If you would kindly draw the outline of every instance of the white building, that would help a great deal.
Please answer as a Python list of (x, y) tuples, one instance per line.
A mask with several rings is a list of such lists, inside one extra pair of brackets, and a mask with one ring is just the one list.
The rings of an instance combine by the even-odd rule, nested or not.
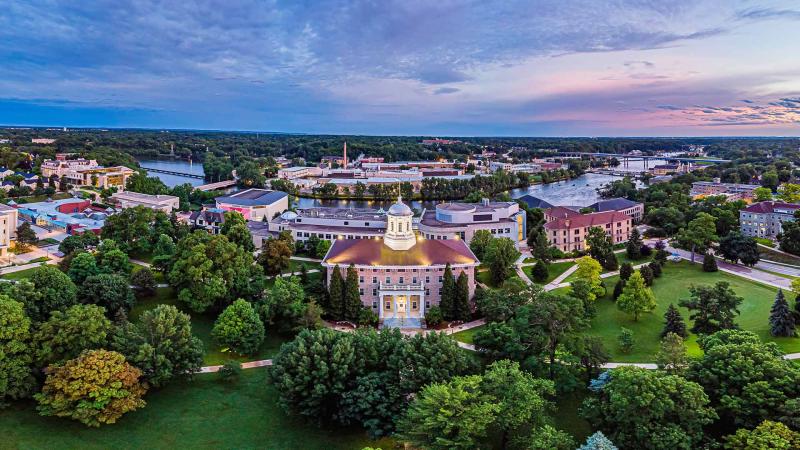
[(0, 204), (0, 257), (6, 257), (11, 246), (11, 241), (16, 238), (16, 231), (18, 220), (18, 213), (16, 209), (6, 205)]
[(260, 221), (265, 219), (269, 220), (279, 215), (288, 209), (288, 194), (284, 192), (264, 189), (256, 189), (254, 188), (215, 198), (216, 208), (226, 211), (235, 211), (241, 213), (246, 220), (253, 220)]
[(285, 179), (293, 179), (309, 177), (322, 176), (322, 169), (315, 167), (288, 167), (279, 169), (277, 173), (278, 178)]
[(123, 209), (138, 206), (144, 206), (151, 209), (163, 211), (168, 214), (179, 208), (179, 197), (170, 195), (152, 195), (133, 192), (117, 192), (112, 194), (111, 199)]

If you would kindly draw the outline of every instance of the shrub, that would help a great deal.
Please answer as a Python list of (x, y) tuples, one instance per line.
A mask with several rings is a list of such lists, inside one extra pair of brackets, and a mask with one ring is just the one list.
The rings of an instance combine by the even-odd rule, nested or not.
[(648, 266), (652, 272), (653, 276), (656, 278), (660, 277), (662, 273), (662, 269), (661, 264), (655, 261), (648, 263)]
[(623, 327), (617, 337), (620, 349), (624, 353), (629, 353), (633, 350), (634, 344), (634, 334), (632, 330)]
[(709, 253), (704, 254), (703, 264), (702, 267), (704, 272), (714, 272), (718, 271), (717, 263), (715, 257)]
[(223, 381), (230, 382), (236, 381), (239, 377), (241, 373), (241, 366), (239, 362), (234, 360), (227, 360), (221, 368), (220, 366), (219, 373), (220, 377)]
[(646, 286), (652, 286), (654, 281), (654, 273), (652, 269), (648, 266), (642, 266), (639, 270), (639, 271), (641, 275), (644, 280)]
[(538, 261), (532, 268), (532, 276), (534, 281), (539, 282), (543, 282), (548, 278), (549, 274), (548, 270), (546, 266), (542, 261)]
[(640, 253), (642, 257), (648, 257), (652, 254), (653, 250), (648, 246), (649, 245), (643, 244), (640, 249)]
[(358, 325), (365, 326), (373, 326), (377, 324), (379, 319), (376, 313), (370, 308), (366, 307), (362, 307), (359, 312), (357, 321)]
[(443, 319), (441, 309), (437, 306), (432, 306), (426, 310), (425, 315), (425, 320), (428, 327), (435, 327), (442, 323)]
[(613, 299), (616, 301), (623, 291), (625, 284), (625, 280), (623, 279), (619, 279), (616, 284), (614, 288), (613, 295)]

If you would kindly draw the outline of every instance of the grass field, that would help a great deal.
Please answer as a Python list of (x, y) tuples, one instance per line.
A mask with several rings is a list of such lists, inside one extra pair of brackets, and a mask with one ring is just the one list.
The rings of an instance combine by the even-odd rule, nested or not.
[(483, 329), (484, 325), (477, 327), (467, 330), (455, 333), (452, 335), (455, 340), (462, 342), (472, 344), (473, 342), (474, 336), (479, 330)]
[[(743, 329), (757, 333), (762, 340), (776, 342), (785, 353), (800, 352), (800, 338), (775, 338), (770, 335), (768, 322), (769, 314), (777, 289), (722, 272), (709, 273), (703, 272), (700, 265), (683, 262), (668, 262), (661, 277), (656, 279), (653, 288), (658, 305), (655, 311), (644, 315), (636, 323), (631, 316), (617, 309), (616, 305), (611, 298), (614, 286), (618, 280), (617, 276), (604, 279), (607, 290), (606, 296), (597, 301), (597, 316), (592, 320), (591, 328), (584, 333), (601, 337), (615, 362), (652, 362), (659, 348), (660, 340), (659, 335), (663, 327), (663, 316), (670, 303), (677, 305), (681, 299), (689, 298), (689, 286), (694, 285), (712, 285), (718, 281), (728, 281), (731, 286), (744, 300), (740, 308), (741, 313), (736, 322)], [(631, 353), (625, 354), (619, 351), (617, 337), (622, 326), (634, 331), (635, 346)], [(482, 327), (454, 334), (455, 339), (472, 344), (474, 336)], [(687, 346), (690, 354), (698, 355), (700, 351), (693, 334), (687, 340)], [(687, 326), (691, 327), (687, 309), (678, 307), (687, 322)], [(561, 294), (568, 294), (569, 288), (565, 287), (552, 291)]]
[[(614, 361), (627, 362), (651, 362), (659, 347), (660, 339), (659, 335), (663, 327), (663, 315), (671, 302), (677, 304), (682, 299), (689, 298), (689, 286), (694, 285), (712, 285), (718, 281), (728, 281), (735, 292), (744, 299), (736, 322), (742, 329), (755, 332), (765, 341), (774, 341), (787, 353), (800, 351), (800, 338), (775, 338), (770, 335), (768, 321), (770, 309), (777, 291), (775, 288), (764, 285), (722, 272), (709, 273), (703, 272), (700, 265), (683, 262), (668, 262), (661, 277), (655, 280), (653, 289), (658, 305), (655, 312), (643, 315), (638, 322), (634, 322), (631, 316), (620, 311), (611, 299), (613, 287), (619, 278), (615, 277), (606, 278), (607, 296), (597, 302), (597, 316), (592, 322), (592, 327), (586, 333), (601, 336)], [(623, 354), (618, 350), (617, 339), (621, 326), (634, 330), (635, 346), (631, 354)], [(687, 341), (690, 354), (699, 354), (695, 336), (691, 334)], [(687, 309), (678, 307), (690, 326)]]
[(138, 298), (136, 303), (130, 314), (130, 320), (134, 321), (139, 318), (144, 311), (154, 308), (160, 304), (174, 305), (191, 316), (192, 330), (195, 335), (202, 340), (205, 348), (204, 365), (219, 365), (228, 360), (233, 360), (242, 362), (254, 360), (267, 359), (273, 356), (279, 349), (281, 344), (291, 339), (291, 336), (281, 335), (268, 329), (266, 339), (257, 353), (252, 355), (240, 355), (223, 351), (223, 348), (216, 344), (211, 337), (211, 331), (213, 327), (215, 318), (210, 315), (195, 313), (182, 306), (171, 288), (157, 288), (154, 296), (147, 298)]
[[(547, 265), (548, 271), (548, 277), (542, 284), (547, 284), (551, 282), (560, 275), (575, 264), (572, 262), (555, 262)], [(532, 271), (534, 266), (527, 266), (523, 268), (523, 272), (527, 275), (529, 279), (533, 280)]]
[(53, 449), (76, 449), (138, 448), (159, 449), (188, 448), (194, 449), (243, 448), (346, 450), (360, 449), (366, 446), (393, 448), (393, 443), (388, 440), (378, 442), (370, 441), (361, 429), (320, 428), (286, 416), (276, 401), (277, 393), (265, 383), (266, 369), (244, 370), (238, 381), (231, 383), (220, 381), (217, 374), (198, 375), (192, 382), (176, 382), (161, 390), (149, 392), (145, 399), (148, 403), (145, 408), (125, 415), (118, 423), (97, 428), (89, 428), (69, 419), (39, 417), (32, 402), (18, 402), (5, 409), (0, 409), (0, 433), (3, 437), (0, 447), (12, 449), (42, 448)]
[(18, 280), (26, 278), (29, 278), (38, 267), (33, 267), (31, 268), (16, 272), (0, 275), (0, 278), (11, 280)]
[[(653, 260), (654, 255), (651, 254), (650, 256), (642, 258), (638, 260), (632, 260), (628, 258), (625, 252), (617, 253), (615, 255), (619, 265), (620, 266), (625, 263), (629, 263), (635, 266), (642, 264), (648, 263)], [(568, 282), (574, 281), (576, 275), (573, 273), (563, 281)], [(605, 273), (614, 272), (608, 270), (602, 269), (601, 273)]]

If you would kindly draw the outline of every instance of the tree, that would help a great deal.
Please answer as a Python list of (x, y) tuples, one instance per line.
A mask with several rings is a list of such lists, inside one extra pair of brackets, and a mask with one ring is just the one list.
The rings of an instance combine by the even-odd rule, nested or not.
[(16, 240), (17, 246), (22, 248), (27, 249), (38, 242), (38, 239), (35, 232), (32, 228), (29, 222), (24, 221), (17, 227), (16, 234)]
[(26, 304), (26, 312), (34, 322), (39, 322), (44, 320), (49, 316), (51, 311), (63, 310), (76, 303), (76, 298), (77, 288), (68, 276), (55, 267), (48, 265), (44, 265), (35, 269), (29, 279), (35, 288), (35, 295)]
[(301, 323), (307, 313), (308, 304), (305, 302), (306, 298), (303, 287), (295, 277), (278, 277), (272, 287), (264, 298), (260, 305), (260, 311), (263, 321), (268, 324), (274, 325), (287, 331)]
[(121, 326), (114, 335), (112, 347), (121, 353), (133, 364), (140, 369), (150, 385), (158, 387), (163, 386), (172, 379), (184, 376), (190, 376), (199, 370), (202, 364), (204, 352), (202, 342), (192, 334), (190, 317), (171, 305), (160, 305), (144, 312), (135, 324), (128, 323)]
[(548, 278), (549, 274), (547, 267), (543, 261), (539, 260), (533, 267), (531, 273), (534, 281), (541, 283), (545, 282)]
[(520, 287), (507, 283), (499, 289), (481, 290), (476, 289), (475, 300), (478, 311), (483, 315), (488, 322), (500, 322), (508, 320), (513, 317), (515, 312), (518, 307), (531, 302), (543, 291), (542, 287), (537, 285), (528, 285)]
[(487, 230), (476, 230), (469, 244), (470, 249), (473, 253), (479, 260), (483, 260), (487, 248), (493, 238), (492, 234)]
[(716, 258), (710, 253), (705, 253), (703, 260), (702, 268), (704, 272), (715, 272), (719, 270), (717, 265)]
[(213, 306), (215, 310), (220, 310), (238, 298), (254, 298), (262, 292), (262, 272), (261, 267), (253, 264), (253, 255), (227, 239), (225, 235), (212, 235), (200, 229), (178, 241), (174, 261), (168, 276), (169, 282), (178, 292), (178, 299), (197, 312), (203, 312)]
[(638, 271), (644, 281), (646, 286), (651, 287), (653, 284), (655, 276), (652, 270), (649, 266), (645, 265), (645, 266), (640, 267), (639, 271)]
[(686, 351), (686, 347), (682, 337), (674, 333), (668, 333), (662, 340), (660, 350), (656, 355), (656, 359), (659, 369), (664, 370), (669, 373), (676, 374), (681, 374), (689, 367), (689, 360)]
[(250, 303), (242, 299), (238, 299), (224, 310), (216, 320), (211, 334), (213, 339), (222, 345), (228, 347), (233, 351), (241, 354), (250, 355), (257, 352), (264, 340), (265, 330), (260, 318)]
[(135, 299), (127, 279), (121, 275), (104, 273), (86, 278), (80, 290), (80, 298), (82, 302), (102, 306), (111, 316), (115, 316), (121, 310), (127, 313), (133, 306)]
[(434, 328), (441, 324), (444, 321), (441, 310), (439, 306), (432, 306), (426, 309), (425, 314), (425, 321), (426, 325), (430, 328)]
[(800, 185), (792, 183), (784, 183), (779, 186), (778, 191), (778, 198), (783, 201), (789, 203), (796, 203), (800, 201)]
[(624, 289), (626, 281), (623, 279), (619, 279), (615, 285), (614, 288), (612, 295), (614, 301), (616, 301), (622, 293)]
[(343, 320), (345, 316), (344, 290), (345, 286), (344, 280), (341, 274), (341, 270), (337, 264), (333, 269), (330, 279), (329, 287), (328, 291), (330, 307), (330, 313), (335, 320)]
[(602, 281), (600, 275), (602, 269), (599, 263), (595, 259), (585, 256), (576, 260), (577, 268), (574, 273), (574, 277), (579, 280), (583, 280), (587, 282), (591, 288), (591, 292), (594, 297), (587, 300), (592, 303), (596, 298), (601, 297), (605, 294), (605, 289), (602, 285)]
[(131, 275), (130, 283), (139, 294), (143, 296), (151, 296), (155, 291), (156, 285), (156, 281), (152, 271), (147, 267), (143, 267)]
[(633, 267), (631, 263), (625, 262), (627, 263), (623, 263), (620, 267), (619, 274), (619, 278), (620, 280), (627, 281), (633, 273), (634, 271)]
[(512, 275), (514, 262), (519, 258), (520, 254), (515, 247), (514, 242), (508, 238), (494, 238), (487, 247), (485, 257), (488, 263), (490, 273), (492, 282), (495, 286), (499, 286)]
[(662, 267), (659, 263), (655, 261), (651, 261), (647, 266), (650, 270), (653, 275), (654, 278), (659, 278), (662, 274)]
[(36, 351), (36, 359), (42, 367), (77, 357), (84, 350), (95, 349), (104, 347), (112, 330), (111, 322), (105, 317), (105, 310), (99, 306), (78, 304), (72, 306), (65, 311), (54, 311), (51, 316), (46, 322), (42, 323), (34, 335), (34, 340)]
[(442, 310), (443, 318), (446, 320), (454, 320), (454, 302), (456, 293), (455, 290), (455, 281), (450, 264), (448, 263), (445, 267), (442, 282), (442, 287), (440, 293), (440, 299), (439, 306)]
[(472, 449), (480, 447), (479, 443), (486, 435), (500, 407), (494, 402), (494, 398), (480, 392), (481, 376), (469, 376), (467, 377), (458, 377), (445, 384), (436, 384), (425, 387), (418, 397), (410, 405), (405, 415), (398, 424), (399, 437), (417, 447), (435, 450), (464, 449)]
[(699, 447), (704, 437), (702, 428), (718, 417), (709, 406), (709, 399), (700, 385), (675, 375), (633, 367), (624, 367), (612, 370), (610, 379), (594, 396), (586, 399), (581, 410), (592, 425), (598, 428), (622, 448), (655, 449), (678, 448), (687, 449)]
[(759, 187), (753, 190), (753, 201), (758, 202), (768, 201), (772, 200), (773, 196), (771, 189), (764, 187)]
[(363, 304), (360, 297), (359, 288), (359, 282), (358, 273), (354, 265), (350, 265), (347, 270), (343, 293), (344, 309), (344, 318), (354, 322), (358, 320), (359, 314)]
[(688, 336), (688, 334), (684, 320), (678, 309), (671, 303), (664, 315), (665, 323), (664, 327), (660, 335), (663, 339), (668, 333), (673, 333), (684, 339)]
[(613, 243), (610, 238), (602, 228), (596, 227), (591, 227), (586, 238), (586, 245), (589, 250), (589, 255), (597, 261), (602, 262), (606, 261), (609, 254), (613, 255)]
[(321, 259), (325, 257), (329, 250), (332, 245), (330, 241), (322, 239), (316, 244), (314, 253), (316, 257)]
[(783, 221), (781, 224), (782, 231), (778, 238), (780, 250), (796, 255), (800, 255), (800, 222), (796, 221)]
[(82, 252), (75, 255), (70, 262), (67, 274), (72, 281), (77, 285), (82, 285), (86, 278), (96, 275), (101, 271), (98, 269), (95, 258), (91, 253), (86, 252)]
[(281, 273), (290, 266), (290, 261), (293, 251), (285, 241), (280, 239), (270, 238), (264, 241), (261, 252), (258, 257), (259, 264), (264, 268), (264, 272), (269, 275), (276, 275)]
[(737, 430), (735, 434), (726, 437), (727, 442), (725, 448), (732, 450), (790, 450), (800, 448), (800, 433), (796, 432), (792, 430), (782, 423), (766, 420), (752, 430), (744, 429)]
[(618, 342), (620, 350), (624, 353), (627, 354), (631, 352), (634, 346), (634, 335), (633, 331), (627, 328), (621, 327), (620, 333), (617, 337)]
[(735, 263), (740, 260), (745, 265), (751, 267), (757, 263), (760, 258), (758, 249), (758, 245), (755, 239), (749, 236), (745, 236), (739, 230), (733, 230), (720, 240), (719, 245), (719, 250), (724, 259)]
[(580, 447), (576, 450), (618, 450), (618, 448), (614, 445), (612, 441), (607, 438), (602, 432), (598, 431), (588, 437), (585, 443)]
[(739, 313), (738, 307), (744, 299), (736, 295), (729, 283), (720, 281), (713, 286), (690, 286), (691, 299), (680, 300), (679, 305), (685, 307), (691, 311), (690, 318), (694, 323), (691, 331), (698, 334), (709, 334), (720, 330), (736, 328), (735, 318)]
[(622, 293), (619, 297), (616, 302), (618, 309), (634, 316), (634, 321), (638, 321), (640, 314), (653, 311), (657, 305), (654, 294), (646, 285), (644, 278), (640, 272), (635, 272), (626, 283)]
[(452, 313), (454, 319), (465, 321), (469, 319), (471, 315), (471, 309), (469, 303), (469, 282), (466, 273), (462, 271), (457, 278), (454, 291), (454, 295)]
[(25, 315), (23, 303), (16, 301), (5, 295), (0, 295), (0, 408), (4, 407), (6, 401), (25, 398), (32, 394), (37, 385), (32, 373), (33, 351), (31, 343), (31, 320)]
[(784, 360), (780, 350), (775, 343), (761, 343), (757, 335), (750, 332), (735, 330), (725, 330), (700, 338), (698, 342), (703, 352), (702, 357), (691, 364), (688, 377), (703, 386), (717, 412), (720, 416), (721, 423), (731, 423), (741, 427), (754, 428), (765, 419), (776, 420), (785, 415), (786, 402), (799, 396), (800, 370), (790, 361)]
[(59, 245), (58, 250), (66, 255), (68, 255), (80, 250), (88, 250), (92, 247), (96, 246), (99, 242), (98, 237), (93, 233), (84, 233), (79, 235), (71, 235), (66, 237)]
[(601, 367), (609, 361), (610, 356), (601, 338), (596, 336), (591, 336), (583, 335), (572, 344), (574, 354), (578, 357), (580, 364), (583, 368), (587, 379), (587, 383), (593, 378), (597, 376)]
[(640, 236), (639, 231), (635, 228), (633, 228), (628, 239), (626, 246), (626, 253), (629, 259), (634, 260), (638, 260), (642, 257), (641, 250), (643, 243)]
[(789, 337), (796, 336), (794, 317), (784, 296), (783, 291), (779, 289), (771, 309), (769, 321), (770, 323), (770, 331), (772, 336)]
[(691, 261), (694, 262), (694, 256), (697, 251), (704, 252), (708, 249), (712, 242), (717, 241), (715, 218), (709, 214), (701, 211), (693, 220), (688, 223), (687, 228), (681, 229), (675, 237), (675, 241), (680, 247), (691, 251)]
[(115, 423), (125, 413), (144, 407), (145, 403), (142, 397), (148, 389), (139, 381), (141, 371), (126, 362), (124, 356), (118, 353), (105, 350), (89, 350), (64, 364), (50, 367), (41, 393), (35, 395), (38, 405), (37, 409), (42, 416), (69, 417), (90, 426)]
[(106, 240), (110, 239), (118, 243), (120, 250), (134, 254), (145, 254), (150, 252), (153, 243), (160, 233), (155, 226), (158, 217), (169, 219), (163, 211), (155, 211), (142, 205), (131, 208), (126, 208), (108, 217), (105, 221), (101, 233), (102, 239)]
[(121, 250), (116, 242), (107, 238), (99, 244), (96, 256), (98, 267), (102, 273), (120, 275), (127, 277), (130, 273), (132, 269), (128, 255), (122, 250)]
[(551, 244), (547, 237), (543, 227), (537, 227), (531, 229), (527, 238), (527, 243), (533, 257), (538, 260), (546, 263), (550, 261), (552, 253), (551, 250)]

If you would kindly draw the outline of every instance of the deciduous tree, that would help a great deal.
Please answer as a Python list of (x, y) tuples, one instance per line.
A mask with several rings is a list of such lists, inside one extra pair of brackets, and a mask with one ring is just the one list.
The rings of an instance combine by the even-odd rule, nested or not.
[(622, 293), (617, 300), (616, 304), (619, 309), (634, 316), (634, 321), (638, 321), (640, 314), (653, 311), (657, 305), (654, 294), (646, 285), (644, 279), (640, 273), (636, 271), (626, 283)]
[(95, 257), (91, 253), (85, 252), (80, 252), (75, 255), (70, 262), (67, 274), (72, 281), (77, 285), (82, 285), (85, 279), (90, 276), (96, 275), (100, 272), (97, 266)]
[(702, 211), (691, 221), (690, 221), (685, 229), (681, 229), (675, 237), (675, 242), (683, 248), (691, 251), (691, 261), (694, 262), (694, 256), (696, 252), (705, 252), (713, 242), (717, 241), (715, 218), (711, 215)]
[(24, 398), (32, 394), (36, 386), (36, 381), (32, 374), (33, 352), (31, 329), (31, 321), (24, 312), (24, 305), (5, 295), (0, 295), (0, 408), (4, 407), (6, 401)]
[(127, 313), (133, 306), (135, 299), (128, 280), (123, 276), (115, 274), (103, 274), (87, 277), (81, 288), (79, 297), (83, 303), (95, 304), (101, 306), (113, 317), (121, 310)]
[(105, 316), (105, 310), (100, 306), (79, 304), (72, 306), (65, 311), (54, 311), (46, 322), (42, 323), (34, 335), (37, 361), (43, 366), (60, 362), (77, 357), (85, 350), (101, 348), (105, 346), (112, 331), (112, 324)]
[(238, 299), (225, 309), (216, 320), (211, 334), (215, 341), (239, 354), (250, 355), (256, 353), (263, 342), (265, 334), (264, 326), (255, 310), (250, 303), (242, 299)]
[(679, 305), (685, 307), (691, 311), (690, 318), (695, 323), (690, 331), (700, 334), (709, 334), (720, 330), (736, 328), (735, 319), (739, 312), (738, 307), (744, 299), (735, 293), (728, 282), (721, 281), (712, 286), (690, 286), (691, 299), (680, 300)]
[(485, 255), (486, 250), (493, 237), (489, 230), (477, 230), (474, 234), (469, 244), (470, 249), (473, 253), (479, 260), (483, 260)]
[(91, 350), (83, 353), (78, 357), (68, 361), (63, 365), (50, 367), (41, 393), (35, 395), (38, 405), (37, 409), (42, 416), (68, 417), (79, 421), (89, 426), (96, 426), (115, 423), (125, 413), (144, 407), (145, 403), (142, 398), (147, 389), (140, 381), (141, 371), (126, 362), (124, 356), (118, 353), (105, 350)]
[(63, 310), (76, 303), (77, 288), (70, 278), (54, 266), (44, 265), (37, 268), (28, 279), (34, 286), (34, 295), (26, 296), (26, 312), (33, 321), (39, 322), (47, 319), (52, 311)]
[(791, 450), (800, 448), (800, 433), (794, 431), (782, 423), (766, 420), (752, 430), (744, 429), (737, 430), (735, 434), (727, 436), (725, 448), (731, 450)]
[(669, 333), (662, 339), (660, 349), (656, 356), (656, 361), (659, 368), (673, 374), (682, 374), (688, 368), (689, 362), (685, 344), (682, 337), (674, 333)]
[(513, 265), (520, 255), (511, 239), (507, 238), (496, 238), (492, 239), (486, 250), (485, 258), (488, 263), (490, 273), (492, 281), (495, 286), (499, 286), (513, 274)]

